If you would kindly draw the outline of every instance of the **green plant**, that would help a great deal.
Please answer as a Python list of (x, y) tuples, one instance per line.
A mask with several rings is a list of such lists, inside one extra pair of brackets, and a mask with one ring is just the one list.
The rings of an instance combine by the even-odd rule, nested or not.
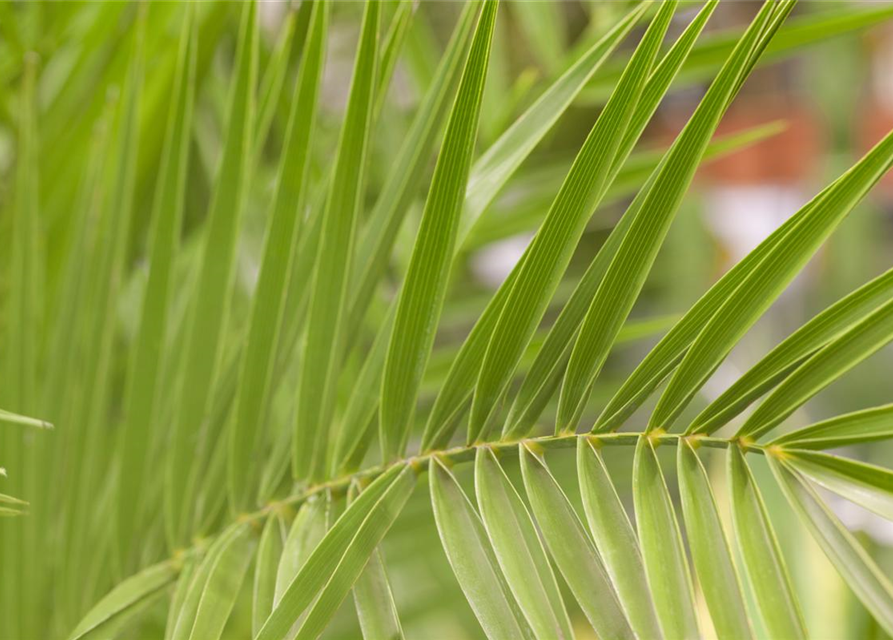
[[(893, 10), (840, 7), (788, 20), (794, 0), (767, 0), (743, 33), (701, 35), (718, 2), (701, 5), (675, 41), (663, 47), (678, 2), (612, 4), (609, 28), (597, 21), (568, 56), (549, 38), (549, 3), (511, 5), (552, 72), (533, 99), (510, 105), (487, 102), (487, 84), (499, 8), (495, 0), (466, 2), (439, 63), (430, 63), (431, 40), (411, 34), (418, 6), (408, 1), (356, 5), (305, 1), (287, 14), (273, 47), (260, 42), (257, 4), (0, 4), (6, 51), (24, 61), (2, 73), (19, 91), (3, 105), (3, 120), (16, 126), (14, 182), (2, 204), (11, 242), (3, 292), (4, 407), (58, 424), (51, 435), (4, 426), (2, 450), (12, 493), (31, 503), (29, 515), (0, 522), (0, 637), (161, 637), (179, 639), (318, 637), (330, 626), (351, 592), (364, 638), (403, 637), (382, 546), (386, 536), (432, 516), (451, 570), (484, 633), (492, 638), (582, 636), (659, 638), (699, 637), (708, 621), (720, 638), (806, 637), (806, 625), (751, 463), (763, 458), (788, 502), (881, 629), (893, 635), (893, 586), (869, 554), (823, 501), (818, 485), (893, 521), (893, 472), (823, 450), (893, 437), (893, 404), (851, 413), (767, 439), (768, 434), (813, 396), (893, 339), (893, 272), (888, 271), (813, 317), (694, 417), (683, 413), (719, 364), (893, 164), (891, 133), (723, 276), (682, 317), (629, 318), (696, 170), (706, 160), (777, 132), (775, 125), (713, 141), (719, 122), (755, 65), (825, 38), (886, 20)], [(574, 102), (601, 104), (591, 129), (561, 181), (524, 225), (535, 233), (521, 260), (485, 306), (451, 286), (472, 248), (499, 236), (494, 202)], [(334, 11), (353, 24), (358, 6), (363, 12), (346, 106), (334, 129), (320, 93)], [(657, 154), (636, 148), (646, 126), (673, 84), (708, 77), (709, 88), (673, 145)], [(614, 346), (663, 333), (663, 337), (594, 415), (590, 397)], [(404, 50), (426, 91), (399, 136), (389, 135), (388, 86)], [(594, 211), (633, 192), (635, 196), (575, 283), (566, 273)], [(633, 452), (634, 527), (618, 494), (611, 459), (625, 447)], [(583, 517), (552, 472), (566, 449), (575, 454)], [(461, 343), (436, 338), (450, 308), (474, 323)], [(728, 488), (721, 493), (703, 465), (710, 450), (726, 459)], [(659, 459), (667, 450), (674, 452), (681, 523)], [(666, 382), (646, 425), (617, 431)], [(231, 68), (217, 50), (235, 13), (239, 17)], [(474, 502), (452, 468), (474, 463)], [(765, 399), (727, 437), (716, 434), (765, 394)], [(0, 514), (21, 514), (22, 500), (2, 494)], [(625, 61), (618, 50), (637, 27), (642, 36)], [(2, 411), (0, 421), (45, 426), (42, 422)], [(733, 514), (730, 539), (713, 490)], [(244, 272), (258, 258), (256, 282)]]

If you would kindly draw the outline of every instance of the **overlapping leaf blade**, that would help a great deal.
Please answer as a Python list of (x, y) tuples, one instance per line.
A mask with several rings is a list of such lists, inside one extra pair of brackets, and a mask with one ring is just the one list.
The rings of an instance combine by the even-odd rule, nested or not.
[(827, 449), (865, 442), (893, 438), (893, 405), (885, 405), (873, 408), (846, 414), (810, 425), (801, 429), (781, 435), (768, 444), (802, 449)]
[(315, 2), (313, 8), (292, 104), (267, 231), (263, 255), (255, 293), (235, 402), (235, 421), (229, 430), (228, 479), (231, 505), (235, 512), (247, 508), (254, 493), (258, 468), (267, 429), (269, 408), (288, 287), (287, 282), (300, 241), (309, 170), (309, 157), (315, 125), (320, 81), (324, 64), (327, 22), (328, 2)]
[(774, 428), (810, 398), (866, 358), (893, 340), (893, 299), (875, 310), (836, 339), (809, 358), (775, 389), (743, 424), (737, 435), (756, 438)]
[(234, 277), (235, 250), (249, 173), (254, 123), (254, 88), (256, 84), (258, 49), (256, 2), (248, 1), (243, 8), (234, 81), (231, 86), (226, 141), (207, 220), (204, 250), (196, 286), (201, 295), (195, 297), (189, 315), (182, 379), (190, 382), (178, 387), (165, 480), (165, 512), (169, 543), (176, 544), (187, 538), (190, 526), (186, 511), (191, 510), (197, 481), (201, 476), (202, 464), (196, 464), (195, 454), (203, 444), (207, 412), (223, 349), (222, 337), (228, 315), (231, 285)]
[(887, 171), (893, 162), (893, 135), (889, 134), (858, 163), (832, 185), (805, 206), (810, 210), (765, 257), (711, 318), (685, 355), (653, 413), (650, 425), (667, 428), (735, 344), (780, 294), (837, 226)]
[(691, 579), (678, 525), (672, 504), (653, 444), (646, 436), (641, 436), (636, 448), (633, 471), (633, 491), (639, 536), (644, 564), (653, 596), (655, 607), (666, 638), (698, 638), (699, 634)]
[(429, 356), (445, 295), (454, 249), (465, 189), (477, 132), (477, 127), (497, 9), (497, 0), (486, 0), (474, 37), (455, 103), (453, 107), (407, 272), (400, 295), (382, 382), (380, 418), (380, 435), (383, 457), (387, 460), (401, 455), (405, 448), (419, 385)]
[(687, 441), (678, 443), (677, 464), (682, 507), (688, 542), (701, 591), (707, 603), (718, 638), (744, 639), (753, 637), (738, 576), (720, 518), (708, 475), (693, 446)]
[(888, 633), (893, 633), (893, 585), (856, 539), (821, 500), (813, 489), (797, 475), (776, 459), (769, 457), (771, 469), (789, 501), (842, 577), (884, 630)]
[(571, 639), (573, 635), (569, 619), (541, 541), (525, 505), (509, 480), (491, 449), (483, 447), (478, 449), (475, 464), (475, 487), (482, 520), (508, 585), (537, 638)]
[(759, 489), (741, 451), (736, 446), (728, 450), (729, 462), (728, 468), (730, 491), (730, 499), (737, 544), (740, 548), (746, 574), (765, 628), (772, 637), (785, 638), (806, 638), (806, 630), (796, 597)]
[(824, 487), (851, 501), (868, 509), (893, 522), (893, 473), (888, 469), (846, 458), (819, 452), (786, 449), (784, 453), (785, 463)]
[(429, 466), (429, 479), (433, 512), (442, 544), (453, 571), (467, 599), (487, 636), (495, 640), (501, 638), (534, 638), (533, 634), (506, 583), (482, 522), (453, 475), (436, 457), (432, 457)]
[(785, 375), (802, 359), (838, 336), (850, 326), (893, 296), (893, 269), (879, 276), (829, 307), (802, 326), (782, 342), (724, 392), (696, 417), (688, 429), (692, 433), (712, 433), (731, 419)]
[[(394, 465), (375, 480), (348, 508), (328, 531), (303, 564), (284, 592), (254, 640), (271, 640), (283, 637), (309, 606), (331, 582), (340, 562), (350, 554), (355, 554), (354, 545), (366, 545), (371, 538), (371, 534), (384, 534), (377, 528), (382, 525), (390, 526), (398, 512), (388, 509), (389, 502), (384, 500), (393, 485), (398, 490), (390, 496), (403, 495), (402, 489), (407, 482), (411, 482), (415, 472), (405, 465)], [(312, 627), (317, 625), (325, 613), (321, 608), (316, 614)], [(375, 546), (372, 546), (364, 559), (359, 559), (364, 565)], [(351, 555), (349, 564), (355, 565), (359, 558)]]
[(188, 8), (184, 19), (178, 53), (178, 72), (174, 83), (162, 162), (153, 203), (152, 237), (150, 242), (149, 271), (136, 345), (129, 373), (120, 446), (121, 466), (129, 472), (120, 475), (117, 520), (120, 535), (125, 542), (131, 538), (137, 516), (136, 509), (142, 502), (146, 477), (146, 454), (156, 429), (159, 378), (162, 362), (168, 310), (172, 297), (172, 272), (179, 242), (183, 211), (195, 87), (196, 47), (195, 17), (193, 8)]
[(633, 220), (592, 301), (573, 348), (559, 398), (558, 430), (571, 430), (575, 428), (591, 392), (591, 387), (606, 359), (617, 333), (634, 305), (671, 223), (721, 117), (752, 67), (763, 43), (761, 30), (775, 5), (767, 2), (754, 20), (659, 167), (636, 216)]
[(317, 259), (311, 289), (304, 350), (299, 384), (293, 444), (293, 474), (298, 480), (319, 479), (325, 475), (325, 465), (338, 376), (341, 367), (346, 325), (346, 304), (354, 250), (354, 240), (365, 177), (373, 107), (378, 53), (378, 25), (380, 17), (380, 1), (373, 0), (366, 4), (349, 97), (338, 149), (333, 176), (323, 216)]
[(583, 527), (576, 513), (546, 465), (544, 460), (531, 450), (527, 444), (521, 443), (519, 447), (523, 480), (532, 510), (551, 555), (586, 616), (600, 637), (621, 638), (631, 638), (635, 636), (591, 539)]
[(577, 469), (584, 508), (590, 530), (633, 629), (640, 638), (661, 638), (662, 634), (645, 571), (638, 539), (621, 502), (599, 451), (588, 438), (582, 437), (577, 439)]
[(675, 8), (675, 2), (665, 2), (651, 24), (607, 105), (600, 115), (575, 160), (543, 223), (529, 247), (495, 327), (482, 362), (473, 400), (469, 425), (469, 440), (473, 441), (484, 429), (498, 407), (511, 375), (542, 317), (592, 212), (604, 193), (607, 175), (642, 94), (646, 79)]
[(123, 581), (93, 607), (77, 626), (70, 636), (70, 640), (79, 640), (98, 636), (105, 627), (112, 625), (117, 618), (125, 615), (128, 610), (161, 591), (176, 580), (179, 572), (175, 564), (168, 561), (148, 568)]

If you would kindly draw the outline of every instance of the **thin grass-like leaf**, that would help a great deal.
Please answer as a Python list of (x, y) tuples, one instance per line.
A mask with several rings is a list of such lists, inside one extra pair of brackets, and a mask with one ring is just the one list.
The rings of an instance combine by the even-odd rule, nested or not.
[(196, 288), (202, 294), (196, 296), (188, 317), (188, 335), (182, 375), (190, 384), (179, 386), (165, 478), (165, 511), (169, 543), (175, 545), (189, 536), (187, 511), (192, 509), (197, 479), (201, 477), (203, 464), (195, 456), (204, 434), (202, 433), (223, 348), (222, 340), (229, 309), (230, 291), (234, 275), (236, 245), (249, 175), (254, 121), (254, 88), (256, 84), (258, 49), (256, 4), (253, 0), (246, 3), (242, 13), (235, 76), (231, 89), (225, 146), (208, 215), (204, 249)]
[(393, 165), (359, 240), (351, 294), (349, 333), (353, 334), (361, 324), (380, 280), (386, 269), (400, 228), (419, 187), (442, 125), (448, 114), (453, 96), (461, 77), (465, 55), (470, 45), (481, 0), (473, 0), (466, 3), (440, 62), (402, 145), (394, 160)]
[(256, 635), (273, 608), (277, 581), (277, 572), (284, 546), (283, 525), (281, 518), (277, 513), (268, 517), (259, 541), (253, 581), (252, 604), (252, 636)]
[(801, 429), (781, 435), (770, 442), (769, 445), (802, 449), (829, 449), (867, 442), (893, 438), (893, 403), (843, 415), (810, 425)]
[(8, 411), (0, 410), (0, 423), (25, 426), (41, 429), (53, 429), (54, 425), (46, 421), (35, 418), (24, 416), (14, 413)]
[(738, 576), (718, 511), (708, 475), (692, 444), (687, 441), (678, 443), (677, 464), (681, 501), (688, 543), (701, 591), (707, 603), (717, 636), (721, 639), (745, 639), (753, 637)]
[(893, 164), (893, 134), (889, 134), (861, 160), (831, 186), (814, 198), (806, 207), (810, 211), (784, 237), (728, 298), (705, 326), (684, 357), (652, 415), (650, 425), (654, 427), (668, 427), (735, 344), (771, 304), (835, 229)]
[[(387, 510), (388, 502), (382, 502), (392, 486), (404, 485), (407, 481), (406, 475), (415, 473), (406, 465), (394, 465), (370, 484), (348, 508), (328, 531), (303, 564), (295, 577), (291, 580), (255, 639), (260, 640), (277, 640), (285, 636), (308, 607), (327, 586), (343, 558), (347, 557), (353, 544), (365, 544), (373, 533), (378, 536), (379, 531), (367, 531), (361, 536), (359, 532), (383, 524), (390, 525), (397, 514)], [(364, 565), (374, 545), (363, 560)], [(322, 612), (317, 613), (317, 622)]]
[(253, 554), (254, 548), (250, 527), (247, 523), (239, 526), (220, 548), (212, 566), (209, 567), (207, 579), (199, 599), (189, 640), (219, 640), (236, 600)]
[(494, 640), (501, 638), (533, 638), (533, 632), (528, 626), (500, 570), (498, 561), (488, 539), (483, 523), (453, 475), (436, 457), (431, 457), (429, 472), (432, 508), (442, 544), (456, 578), (484, 631), (488, 637)]
[[(493, 331), (527, 254), (531, 249), (529, 245), (525, 254), (491, 300), (471, 331), (454, 362), (432, 408), (423, 438), (423, 450), (445, 446), (457, 425), (458, 418), (473, 390)], [(554, 335), (549, 336), (523, 385), (506, 426), (506, 437), (519, 437), (535, 421), (557, 383), (554, 355), (556, 345), (569, 340), (575, 325), (568, 332), (567, 327), (579, 322), (585, 312), (585, 302), (591, 295), (587, 283), (596, 283), (613, 255), (610, 243), (618, 244), (632, 216), (628, 215), (621, 221), (597, 260), (598, 264), (589, 268), (573, 298), (564, 308), (554, 328)], [(715, 5), (711, 2), (707, 4), (676, 42), (649, 79), (627, 133), (613, 164), (611, 176), (616, 176), (664, 94)], [(632, 26), (638, 14), (627, 15), (631, 21), (623, 31), (612, 31), (611, 42), (616, 45)], [(485, 190), (488, 183), (477, 180), (472, 172), (471, 182)], [(539, 102), (532, 108), (551, 106), (551, 102)], [(503, 175), (502, 170), (496, 171), (502, 163), (497, 163), (492, 170), (497, 175)], [(505, 153), (505, 163), (510, 167), (512, 156)], [(525, 410), (516, 417), (517, 406), (523, 406)], [(547, 368), (552, 375), (552, 381), (543, 370)], [(499, 159), (504, 154), (495, 154), (492, 158)], [(505, 149), (511, 148), (506, 140)]]
[(729, 467), (730, 500), (737, 543), (741, 551), (744, 568), (763, 622), (770, 636), (777, 638), (807, 638), (806, 632), (799, 604), (793, 590), (792, 585), (759, 489), (741, 451), (736, 446), (728, 450)]
[(477, 127), (498, 3), (494, 0), (487, 0), (477, 26), (456, 100), (452, 110), (407, 273), (401, 291), (383, 376), (380, 417), (380, 435), (383, 457), (387, 460), (401, 455), (405, 448), (418, 389), (431, 349), (447, 286), (467, 179), (477, 133)]
[(384, 561), (380, 550), (376, 548), (361, 575), (357, 580), (353, 589), (355, 605), (363, 637), (367, 640), (400, 640), (404, 637), (397, 610), (385, 568)]
[(613, 638), (631, 638), (635, 636), (594, 545), (564, 493), (541, 457), (531, 450), (529, 445), (521, 443), (519, 447), (523, 480), (532, 510), (551, 555), (586, 616), (600, 637)]
[(325, 475), (325, 453), (328, 447), (330, 426), (334, 410), (336, 385), (341, 365), (344, 340), (346, 304), (357, 220), (363, 191), (374, 98), (378, 51), (378, 25), (380, 17), (380, 1), (372, 0), (365, 5), (363, 24), (356, 56), (353, 76), (330, 189), (323, 214), (319, 248), (311, 289), (304, 350), (299, 384), (292, 453), (293, 473), (298, 480), (319, 479)]
[(893, 340), (893, 299), (875, 310), (836, 339), (809, 358), (773, 391), (744, 423), (738, 433), (740, 437), (756, 438), (774, 428), (810, 398), (849, 370)]
[(147, 451), (153, 442), (157, 428), (159, 376), (161, 372), (168, 310), (171, 305), (174, 261), (179, 245), (186, 183), (195, 89), (196, 55), (196, 36), (194, 8), (189, 7), (184, 18), (177, 56), (178, 70), (173, 87), (162, 162), (154, 194), (149, 260), (149, 269), (138, 332), (128, 375), (124, 414), (124, 423), (119, 442), (121, 467), (128, 471), (119, 475), (117, 523), (121, 539), (125, 541), (125, 560), (130, 561), (132, 531), (137, 527), (138, 512), (145, 492)]
[(850, 532), (821, 500), (813, 489), (795, 472), (770, 455), (769, 460), (770, 467), (790, 503), (844, 580), (883, 629), (889, 634), (893, 634), (893, 587), (888, 578)]
[(492, 450), (484, 447), (478, 449), (475, 464), (475, 484), (477, 500), (484, 525), (505, 578), (533, 632), (538, 638), (569, 639), (574, 637), (569, 619), (550, 565), (541, 541), (525, 505), (504, 472)]
[[(307, 613), (295, 636), (296, 640), (313, 640), (320, 635), (358, 579), (381, 541), (405, 505), (416, 484), (417, 473), (411, 466), (405, 466), (375, 505), (374, 509), (364, 520), (336, 566), (327, 580), (326, 584)], [(266, 629), (265, 625), (258, 637), (263, 638)]]
[(647, 76), (676, 6), (675, 1), (662, 3), (657, 17), (653, 20), (611, 97), (589, 134), (538, 232), (529, 247), (495, 327), (480, 369), (473, 399), (469, 424), (469, 441), (475, 441), (484, 429), (498, 407), (514, 369), (543, 315), (592, 212), (604, 194), (607, 175), (642, 94)]
[(590, 530), (633, 629), (640, 638), (661, 638), (662, 634), (645, 572), (639, 541), (621, 502), (599, 451), (589, 439), (582, 437), (577, 439), (577, 470), (583, 504)]
[(268, 414), (288, 289), (287, 281), (301, 236), (302, 206), (306, 196), (309, 167), (309, 154), (313, 139), (320, 82), (325, 56), (328, 2), (316, 2), (313, 9), (292, 104), (267, 231), (263, 255), (255, 293), (235, 404), (235, 421), (229, 430), (228, 477), (231, 506), (236, 512), (248, 508), (255, 491), (260, 459), (269, 421)]
[(283, 548), (276, 574), (274, 596), (274, 607), (281, 600), (287, 589), (306, 561), (325, 535), (327, 530), (327, 501), (321, 497), (316, 497), (304, 503), (299, 510), (293, 521)]
[(715, 400), (696, 417), (688, 428), (688, 433), (712, 433), (738, 414), (756, 398), (764, 393), (789, 372), (804, 358), (837, 337), (854, 323), (893, 297), (893, 270), (889, 270), (827, 308), (793, 333), (776, 347)]
[(468, 180), (465, 205), (459, 233), (460, 245), (476, 222), (524, 161), (572, 103), (580, 91), (626, 37), (641, 17), (647, 5), (640, 5), (633, 8), (565, 72), (475, 161)]
[(164, 640), (172, 640), (174, 632), (189, 591), (192, 581), (202, 561), (202, 556), (199, 551), (195, 551), (185, 557), (177, 579), (176, 585), (171, 596), (165, 627)]
[(166, 588), (176, 580), (179, 572), (178, 567), (172, 562), (168, 561), (150, 567), (118, 584), (114, 589), (94, 606), (80, 622), (70, 636), (70, 640), (78, 640), (96, 637), (107, 627), (114, 624), (117, 618), (126, 615), (127, 611)]
[(641, 436), (637, 445), (633, 469), (633, 489), (638, 531), (644, 563), (659, 620), (666, 638), (699, 638), (691, 578), (678, 524), (653, 444), (647, 437)]
[(695, 171), (720, 120), (738, 89), (752, 68), (763, 41), (760, 34), (775, 5), (767, 2), (754, 20), (657, 170), (638, 211), (590, 305), (571, 353), (559, 398), (559, 408), (556, 428), (563, 431), (575, 429), (591, 392), (591, 388), (607, 357), (617, 333), (634, 305), (686, 191), (694, 176)]
[(820, 452), (795, 450), (786, 448), (783, 455), (786, 464), (825, 488), (893, 522), (893, 473), (888, 469), (855, 460)]
[(249, 525), (243, 522), (230, 525), (215, 539), (194, 571), (185, 594), (179, 607), (179, 611), (171, 635), (171, 640), (190, 640), (197, 617), (200, 603), (213, 571), (217, 564), (224, 549), (228, 548), (234, 540), (246, 536)]

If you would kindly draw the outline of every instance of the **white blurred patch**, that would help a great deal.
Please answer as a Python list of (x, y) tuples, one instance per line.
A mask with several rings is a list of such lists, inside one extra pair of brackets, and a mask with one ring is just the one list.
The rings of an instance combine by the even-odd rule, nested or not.
[(474, 254), (471, 260), (471, 269), (478, 280), (495, 289), (501, 285), (523, 255), (534, 234), (524, 234), (489, 244)]
[(742, 259), (805, 203), (803, 195), (799, 189), (785, 185), (760, 184), (756, 185), (718, 185), (709, 189), (705, 195), (707, 212), (706, 221), (710, 229), (729, 254), (729, 258), (735, 263)]

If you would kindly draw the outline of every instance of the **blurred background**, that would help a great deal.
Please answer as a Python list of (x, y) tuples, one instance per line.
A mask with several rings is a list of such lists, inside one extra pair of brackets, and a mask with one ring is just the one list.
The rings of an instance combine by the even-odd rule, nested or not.
[[(893, 3), (803, 2), (789, 20), (791, 42), (805, 45), (792, 54), (779, 46), (751, 76), (719, 129), (724, 137), (758, 130), (760, 141), (721, 155), (703, 166), (672, 228), (633, 316), (666, 330), (713, 282), (893, 127)], [(88, 169), (89, 149), (102, 143), (127, 61), (125, 42), (134, 11), (128, 3), (14, 3), (0, 0), (0, 248), (9, 244), (23, 51), (37, 51), (41, 181), (41, 240), (46, 257), (44, 300), (49, 336), (71, 319), (55, 316), (74, 231), (71, 212)], [(425, 380), (425, 397), (429, 404), (462, 340), (532, 237), (621, 68), (619, 60), (601, 70), (468, 235)], [(560, 2), (506, 2), (501, 6), (483, 107), (478, 150), (486, 149), (578, 55), (629, 10), (629, 1), (568, 0)], [(893, 265), (893, 176), (889, 176), (840, 228), (811, 264), (723, 364), (690, 410), (698, 411), (793, 330), (828, 305)], [(386, 540), (384, 553), (406, 636), (412, 638), (478, 638), (482, 633), (452, 576), (439, 543), (425, 492), (415, 497)], [(637, 154), (606, 203), (594, 216), (545, 322), (551, 322), (657, 157), (686, 122), (716, 69), (709, 59), (710, 46), (721, 48), (752, 18), (760, 3), (724, 0), (713, 15), (700, 48), (653, 119)], [(208, 3), (203, 7), (198, 98), (179, 276), (187, 287), (209, 197), (209, 186), (219, 154), (237, 25), (237, 3)], [(455, 24), (461, 3), (425, 0), (418, 5), (374, 139), (367, 202), (371, 206), (389, 168), (387, 159), (401, 142)], [(773, 483), (763, 485), (814, 638), (885, 638), (797, 522)], [(115, 370), (124, 371), (145, 281), (146, 239), (160, 135), (147, 127), (141, 131), (136, 204), (126, 259), (129, 272), (116, 307)], [(274, 112), (260, 152), (240, 243), (237, 291), (233, 293), (235, 324), (244, 324), (256, 277), (276, 165), (288, 111), (286, 90)], [(317, 184), (327, 169), (340, 127), (357, 41), (362, 3), (334, 2), (313, 173)], [(791, 429), (833, 415), (892, 401), (893, 351), (889, 346), (810, 402), (782, 428)], [(893, 525), (830, 494), (824, 497), (889, 572), (893, 572)], [(591, 420), (656, 340), (657, 334), (616, 349), (599, 381), (584, 422)], [(262, 2), (261, 72), (282, 42), (295, 8), (284, 2)], [(148, 60), (146, 121), (167, 110), (166, 59)], [(178, 3), (152, 3), (149, 36), (176, 49)], [(397, 283), (407, 263), (424, 196), (421, 192), (397, 243), (390, 282)], [(871, 12), (872, 20), (854, 20), (833, 35), (821, 31), (823, 17), (852, 7)], [(572, 456), (556, 452), (551, 466), (573, 499), (578, 500)], [(609, 457), (619, 490), (629, 498), (632, 450)], [(328, 636), (350, 638), (359, 633), (350, 600)], [(880, 443), (847, 454), (890, 466), (893, 443)], [(369, 314), (368, 341), (396, 289), (384, 284)], [(77, 437), (53, 411), (39, 415), (59, 425), (52, 437), (62, 446), (75, 446)], [(699, 6), (678, 11), (670, 37), (677, 36)], [(707, 454), (717, 487), (723, 486), (724, 466)], [(113, 424), (122, 390), (114, 388), (108, 412)], [(290, 397), (277, 398), (279, 415), (291, 415)], [(627, 423), (639, 427), (652, 405), (647, 405)], [(542, 433), (551, 431), (552, 406), (542, 417)], [(150, 618), (144, 631), (148, 638), (159, 632)], [(460, 480), (470, 483), (470, 469), (459, 469)], [(636, 43), (633, 36), (618, 57), (622, 59)], [(10, 296), (6, 280), (0, 282), (0, 297)], [(177, 297), (181, 315), (189, 295)], [(363, 363), (358, 355), (348, 365), (357, 368)], [(39, 374), (51, 378), (49, 364)]]

